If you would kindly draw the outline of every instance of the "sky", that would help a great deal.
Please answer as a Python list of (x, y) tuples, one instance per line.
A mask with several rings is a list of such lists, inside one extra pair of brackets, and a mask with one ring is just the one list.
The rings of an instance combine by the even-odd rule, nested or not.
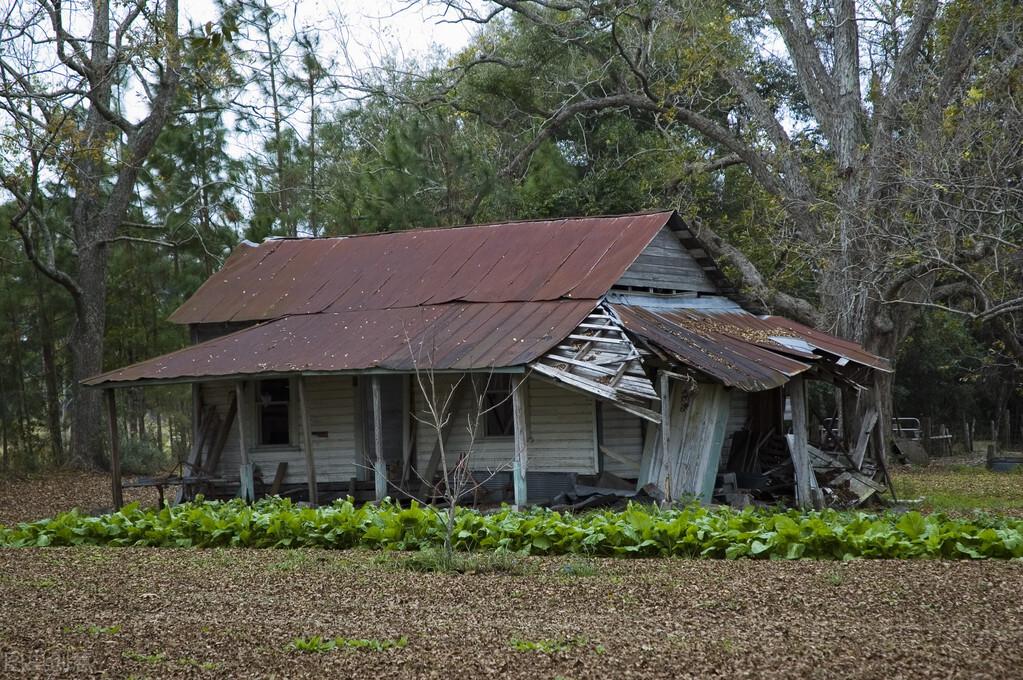
[[(271, 5), (283, 13), (300, 29), (320, 30), (321, 46), (326, 53), (340, 54), (342, 37), (348, 41), (349, 52), (357, 61), (354, 66), (365, 68), (380, 61), (382, 57), (396, 55), (412, 58), (429, 53), (436, 46), (455, 52), (467, 44), (477, 26), (467, 23), (443, 22), (438, 9), (425, 2), (411, 3), (406, 0), (288, 0), (271, 1)], [(185, 3), (182, 20), (182, 29), (190, 21), (199, 24), (217, 20), (219, 14), (211, 0), (196, 0)], [(338, 25), (345, 25), (345, 34), (337, 30)]]

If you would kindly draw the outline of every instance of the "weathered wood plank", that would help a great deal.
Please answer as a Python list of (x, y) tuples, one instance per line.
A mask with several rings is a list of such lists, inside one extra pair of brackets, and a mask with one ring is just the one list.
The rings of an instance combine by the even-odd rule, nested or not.
[(516, 375), (511, 377), (515, 448), (513, 462), (513, 480), (515, 503), (517, 510), (527, 506), (528, 494), (526, 479), (528, 464), (528, 423), (526, 415), (527, 410), (526, 399), (526, 384), (522, 375)]
[(374, 374), (371, 378), (372, 404), (374, 431), (374, 468), (375, 496), (378, 501), (383, 500), (387, 494), (387, 480), (386, 463), (384, 457), (383, 440), (382, 417), (381, 388), (379, 375)]
[(869, 442), (871, 433), (878, 418), (878, 414), (876, 409), (871, 409), (864, 417), (860, 425), (860, 429), (855, 447), (852, 454), (852, 462), (857, 470), (862, 470), (862, 465)]
[(296, 380), (298, 389), (299, 403), (299, 412), (301, 424), (303, 441), (303, 450), (305, 458), (308, 495), (310, 504), (315, 508), (318, 504), (318, 490), (310, 421), (305, 379), (300, 375)]
[(246, 416), (248, 412), (243, 381), (237, 381), (235, 385), (235, 394), (238, 405), (238, 424), (240, 464), (239, 473), (240, 480), (239, 489), (239, 494), (245, 501), (250, 502), (254, 500), (254, 484), (253, 480), (254, 470), (253, 465), (250, 461), (247, 437), (248, 420)]
[(202, 466), (202, 472), (208, 475), (212, 475), (216, 473), (224, 449), (230, 435), (230, 431), (237, 414), (238, 401), (236, 395), (232, 394), (228, 409), (224, 419), (221, 423), (215, 440), (206, 460)]
[(809, 507), (815, 503), (811, 492), (810, 475), (814, 474), (809, 461), (807, 419), (804, 384), (802, 376), (796, 376), (789, 383), (788, 388), (790, 399), (792, 418), (793, 438), (790, 452), (795, 470), (796, 482), (795, 488), (797, 504), (802, 507)]

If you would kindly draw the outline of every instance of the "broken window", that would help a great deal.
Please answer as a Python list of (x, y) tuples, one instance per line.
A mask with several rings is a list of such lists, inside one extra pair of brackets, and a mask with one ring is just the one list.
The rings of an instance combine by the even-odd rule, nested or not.
[(259, 445), (287, 445), (291, 443), (290, 430), (290, 382), (286, 379), (261, 380), (257, 384), (257, 405), (259, 429)]
[(489, 437), (508, 437), (514, 435), (514, 427), (513, 406), (511, 392), (511, 376), (507, 374), (494, 374), (489, 377), (484, 401), (485, 417), (484, 436)]

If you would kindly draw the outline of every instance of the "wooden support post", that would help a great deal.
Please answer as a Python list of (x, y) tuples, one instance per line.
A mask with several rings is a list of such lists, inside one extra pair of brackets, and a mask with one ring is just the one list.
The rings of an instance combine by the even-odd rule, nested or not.
[(301, 426), (302, 427), (303, 445), (305, 459), (309, 502), (315, 508), (318, 504), (317, 483), (309, 415), (307, 397), (304, 377), (300, 375), (297, 380)]
[(378, 501), (383, 500), (387, 494), (387, 474), (383, 448), (382, 433), (382, 411), (380, 378), (374, 374), (371, 378), (372, 402), (374, 433), (374, 450), (375, 454), (374, 463), (375, 496)]
[(658, 385), (661, 421), (659, 431), (660, 455), (653, 458), (654, 464), (650, 474), (655, 484), (664, 491), (666, 501), (673, 500), (670, 480), (667, 471), (675, 467), (668, 462), (673, 462), (669, 455), (671, 428), (671, 404), (672, 400), (670, 378), (667, 374), (662, 372), (659, 376)]
[(109, 429), (111, 460), (112, 499), (114, 511), (119, 511), (123, 505), (123, 496), (120, 443), (118, 431), (116, 401), (114, 389), (106, 389), (106, 399), (109, 423)]
[(514, 432), (513, 483), (515, 509), (522, 509), (527, 506), (528, 498), (527, 482), (526, 478), (528, 467), (528, 434), (526, 394), (527, 384), (524, 378), (519, 375), (514, 375), (511, 380)]
[(244, 381), (237, 381), (235, 385), (235, 393), (237, 408), (240, 459), (241, 463), (239, 471), (240, 481), (240, 496), (249, 503), (254, 499), (254, 484), (253, 477), (254, 471), (248, 457), (247, 434), (248, 421), (247, 416), (249, 414), (248, 403), (245, 399)]
[(193, 442), (197, 441), (200, 435), (202, 407), (202, 395), (201, 386), (197, 383), (191, 383), (191, 389), (192, 411), (192, 418)]
[(408, 491), (408, 483), (411, 477), (412, 459), (414, 444), (413, 432), (414, 432), (412, 383), (410, 375), (402, 376), (402, 410), (401, 414), (402, 430), (402, 468), (400, 484), (403, 491)]
[(789, 381), (789, 392), (792, 416), (793, 440), (791, 455), (795, 472), (795, 480), (796, 500), (798, 505), (805, 508), (812, 504), (810, 475), (814, 474), (809, 460), (808, 443), (807, 418), (804, 385), (802, 376), (796, 376)]
[(606, 463), (605, 458), (604, 433), (603, 420), (604, 420), (603, 403), (599, 398), (594, 400), (595, 405), (594, 424), (595, 434), (594, 438), (597, 452), (597, 469), (598, 475), (602, 475), (605, 471), (605, 467)]

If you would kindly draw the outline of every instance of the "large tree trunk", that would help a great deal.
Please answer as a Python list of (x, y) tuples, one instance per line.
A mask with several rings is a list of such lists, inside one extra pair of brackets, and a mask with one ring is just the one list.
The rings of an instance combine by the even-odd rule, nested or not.
[(70, 349), (72, 360), (71, 452), (75, 464), (90, 465), (103, 468), (108, 464), (105, 446), (101, 392), (97, 390), (83, 387), (80, 382), (102, 372), (107, 286), (107, 253), (104, 245), (84, 244), (79, 247), (79, 267), (77, 280), (81, 291), (80, 301), (70, 339)]

